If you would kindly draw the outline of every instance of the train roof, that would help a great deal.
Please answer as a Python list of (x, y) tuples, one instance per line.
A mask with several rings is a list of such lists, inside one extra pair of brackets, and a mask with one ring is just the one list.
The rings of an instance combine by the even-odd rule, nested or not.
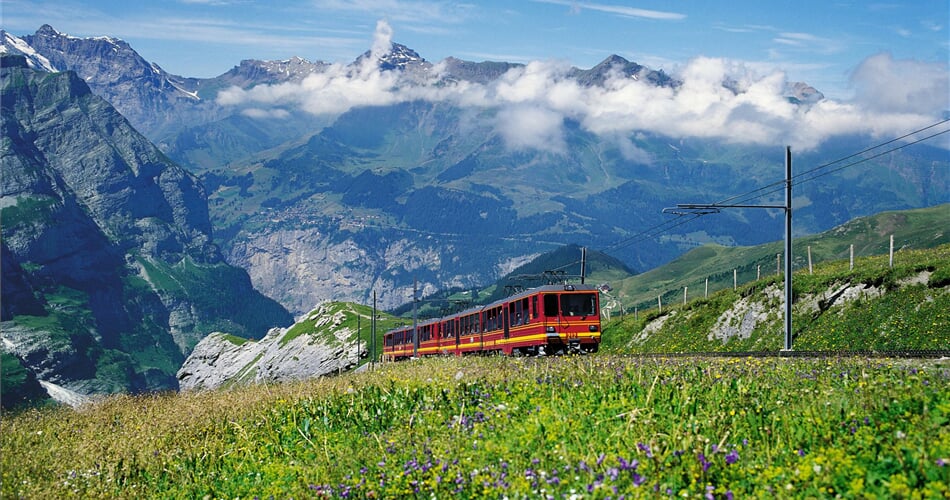
[[(446, 320), (460, 317), (483, 311), (514, 300), (518, 300), (538, 293), (549, 292), (561, 292), (566, 291), (570, 292), (581, 291), (599, 291), (594, 285), (580, 284), (558, 284), (556, 285), (545, 285), (525, 290), (504, 298), (495, 301), (488, 304), (470, 307), (458, 312), (435, 318), (431, 318), (417, 321), (417, 326), (422, 326)], [(397, 331), (404, 329), (411, 329), (413, 325), (406, 325), (391, 329), (386, 333)]]

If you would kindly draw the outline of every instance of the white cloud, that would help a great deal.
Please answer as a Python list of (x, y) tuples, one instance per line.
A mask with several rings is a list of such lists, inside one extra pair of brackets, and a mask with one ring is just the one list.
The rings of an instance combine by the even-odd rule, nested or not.
[(896, 60), (888, 53), (881, 53), (866, 59), (851, 75), (851, 83), (856, 88), (855, 100), (864, 107), (877, 111), (886, 112), (932, 113), (950, 109), (950, 82), (947, 65), (908, 60)]
[(570, 8), (572, 14), (576, 14), (584, 9), (602, 12), (627, 17), (642, 18), (658, 20), (681, 20), (686, 18), (685, 14), (675, 12), (651, 10), (619, 5), (585, 2), (579, 2), (572, 0), (534, 0), (535, 2), (552, 4), (566, 6)]
[[(435, 65), (431, 82), (411, 85), (401, 82), (399, 72), (379, 72), (374, 58), (367, 58), (359, 69), (334, 64), (323, 73), (309, 76), (301, 82), (222, 91), (218, 103), (255, 109), (297, 107), (315, 114), (339, 114), (358, 106), (376, 106), (416, 100), (444, 102), (474, 111), (471, 116), (492, 117), (480, 125), (493, 127), (511, 149), (535, 149), (563, 153), (566, 149), (564, 120), (572, 120), (591, 133), (615, 139), (623, 155), (644, 160), (648, 156), (628, 139), (643, 131), (673, 137), (697, 137), (743, 143), (792, 145), (797, 150), (811, 149), (833, 136), (848, 134), (869, 134), (875, 137), (892, 137), (935, 122), (949, 108), (947, 65), (894, 59), (887, 53), (865, 59), (851, 77), (857, 96), (851, 103), (827, 99), (809, 106), (794, 106), (785, 96), (786, 74), (721, 58), (696, 58), (675, 72), (683, 84), (674, 89), (614, 73), (603, 86), (585, 87), (566, 76), (570, 66), (561, 62), (535, 62), (513, 69), (494, 82), (484, 85), (468, 82), (447, 85), (437, 79), (444, 67)], [(374, 53), (393, 35), (387, 23), (378, 24)]]
[(561, 113), (543, 106), (526, 104), (520, 104), (514, 106), (501, 109), (496, 116), (496, 129), (504, 139), (507, 146), (511, 149), (516, 150), (529, 149), (549, 151), (555, 153), (566, 153), (566, 143), (562, 126), (564, 117)]

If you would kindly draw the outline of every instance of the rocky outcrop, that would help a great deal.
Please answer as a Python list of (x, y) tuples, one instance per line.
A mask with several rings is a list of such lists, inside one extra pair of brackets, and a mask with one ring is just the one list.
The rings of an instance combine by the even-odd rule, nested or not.
[[(358, 341), (354, 317), (361, 314), (352, 304), (327, 302), (316, 308), (290, 328), (274, 328), (260, 341), (248, 340), (222, 333), (215, 333), (202, 340), (183, 364), (177, 375), (182, 390), (209, 389), (266, 382), (296, 380), (317, 377), (351, 369), (358, 363), (358, 352), (365, 356), (366, 345), (364, 340)], [(365, 324), (370, 324), (371, 316), (365, 316)]]

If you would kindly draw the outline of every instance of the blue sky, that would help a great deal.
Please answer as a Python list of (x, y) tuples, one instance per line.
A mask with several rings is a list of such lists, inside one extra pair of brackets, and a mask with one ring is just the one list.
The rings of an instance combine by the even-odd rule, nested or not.
[(383, 19), (393, 30), (392, 40), (409, 46), (434, 63), (450, 55), (468, 60), (561, 61), (586, 69), (614, 53), (648, 66), (674, 72), (698, 56), (735, 60), (764, 73), (779, 69), (792, 81), (805, 81), (832, 97), (846, 99), (854, 92), (850, 78), (865, 58), (886, 52), (896, 59), (947, 65), (950, 51), (950, 4), (944, 0), (901, 2), (802, 0), (791, 2), (765, 2), (757, 0), (706, 1), (604, 1), (586, 2), (561, 0), (477, 1), (401, 0), (177, 0), (141, 2), (129, 0), (70, 1), (2, 0), (2, 27), (15, 35), (31, 34), (44, 23), (77, 37), (110, 35), (127, 41), (148, 60), (182, 76), (208, 77), (220, 75), (244, 59), (286, 59), (292, 56), (329, 62), (349, 62), (371, 47), (377, 23)]
[[(176, 75), (213, 78), (246, 59), (286, 59), (295, 56), (332, 63), (326, 70), (295, 83), (222, 89), (213, 99), (250, 117), (282, 117), (297, 109), (320, 115), (337, 115), (357, 106), (384, 105), (421, 99), (494, 112), (476, 114), (514, 149), (543, 149), (559, 155), (567, 149), (565, 123), (577, 123), (587, 131), (615, 141), (624, 155), (649, 164), (650, 154), (637, 148), (637, 134), (650, 132), (674, 138), (697, 137), (744, 143), (785, 144), (799, 150), (813, 149), (834, 136), (859, 135), (886, 140), (940, 122), (950, 113), (950, 3), (944, 0), (895, 3), (823, 0), (768, 2), (753, 0), (659, 2), (532, 0), (464, 2), (436, 0), (177, 0), (142, 2), (135, 0), (2, 0), (2, 27), (14, 35), (32, 34), (44, 23), (73, 36), (109, 36), (123, 39), (148, 60)], [(375, 71), (376, 58), (368, 58), (357, 73), (345, 67), (366, 50), (388, 48), (391, 40), (408, 45), (434, 64), (449, 56), (476, 61), (490, 60), (526, 63), (493, 82), (440, 85), (438, 64), (430, 73), (431, 81), (407, 83), (396, 73)], [(585, 87), (567, 76), (570, 67), (590, 68), (613, 53), (670, 74), (682, 83), (675, 90), (614, 73), (603, 86)], [(802, 107), (791, 103), (786, 97), (793, 82), (806, 82), (824, 93), (826, 99)], [(950, 125), (943, 123), (939, 145), (950, 150)]]

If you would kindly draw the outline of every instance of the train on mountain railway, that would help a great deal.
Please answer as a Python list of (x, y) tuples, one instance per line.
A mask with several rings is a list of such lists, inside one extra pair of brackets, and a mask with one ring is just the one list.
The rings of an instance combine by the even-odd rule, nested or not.
[(575, 352), (597, 352), (601, 339), (601, 328), (598, 290), (592, 285), (547, 285), (525, 291), (483, 306), (473, 307), (451, 315), (416, 322), (416, 327), (409, 325), (390, 330), (384, 334), (383, 359), (396, 361), (416, 357), (439, 355), (461, 355), (479, 353), (496, 353), (508, 355), (545, 355)]

